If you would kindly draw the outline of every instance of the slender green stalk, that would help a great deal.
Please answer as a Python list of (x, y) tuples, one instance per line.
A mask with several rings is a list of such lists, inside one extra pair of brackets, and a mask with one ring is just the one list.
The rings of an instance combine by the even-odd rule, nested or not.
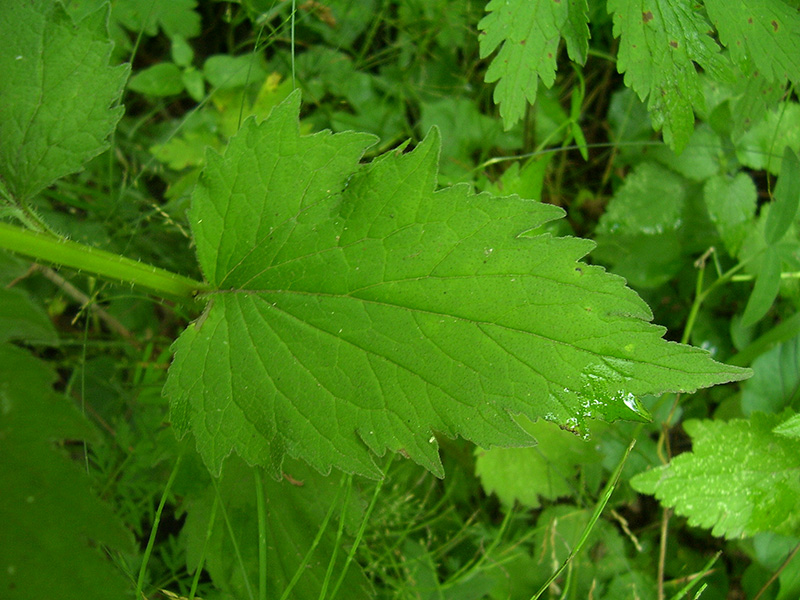
[(241, 573), (247, 592), (249, 600), (254, 600), (253, 592), (247, 572), (244, 563), (237, 539), (220, 494), (219, 487), (219, 483), (217, 479), (213, 477), (211, 479), (214, 486), (215, 492), (228, 532)]
[(280, 600), (287, 600), (297, 582), (305, 571), (307, 565), (310, 561), (313, 554), (319, 544), (338, 503), (347, 477), (342, 477), (339, 488), (335, 497), (310, 547), (289, 583), (281, 595)]
[(629, 445), (620, 461), (609, 479), (597, 504), (578, 542), (561, 565), (531, 598), (531, 600), (537, 600), (561, 574), (577, 554), (581, 551), (587, 540), (591, 532), (606, 506), (612, 495), (615, 489), (622, 472), (622, 470), (635, 444), (635, 438)]
[(199, 584), (199, 580), (202, 573), (208, 544), (212, 535), (218, 506), (219, 504), (219, 497), (215, 495), (208, 524), (207, 523), (206, 535), (200, 557), (197, 564), (189, 593), (188, 598), (190, 600), (194, 600), (195, 595)]
[[(672, 596), (670, 600), (680, 600), (685, 597), (696, 584), (701, 581), (704, 576), (709, 573), (714, 564), (720, 556), (722, 552), (717, 552), (705, 565), (701, 571), (697, 575), (692, 577), (688, 583), (680, 589), (677, 593)], [(700, 593), (705, 589), (705, 583), (694, 597), (698, 598)]]
[(0, 248), (36, 259), (72, 268), (101, 277), (145, 287), (164, 296), (185, 299), (193, 299), (197, 293), (209, 289), (207, 284), (160, 268), (86, 245), (47, 234), (27, 230), (4, 223), (0, 223)]
[(136, 585), (136, 598), (142, 598), (142, 590), (149, 560), (154, 544), (162, 512), (165, 505), (172, 485), (178, 472), (186, 446), (184, 442), (171, 473), (165, 486), (158, 506), (155, 515), (147, 545), (145, 550)]
[(328, 587), (332, 576), (338, 553), (339, 548), (341, 544), (344, 532), (344, 526), (347, 510), (350, 500), (350, 495), (352, 491), (352, 475), (348, 475), (346, 479), (347, 482), (346, 487), (344, 500), (341, 507), (340, 515), (336, 538), (333, 550), (330, 557), (328, 566), (319, 594), (319, 600), (323, 600), (326, 596)]
[(257, 467), (253, 467), (253, 472), (255, 481), (256, 495), (256, 501), (258, 520), (258, 539), (259, 561), (259, 600), (266, 600), (267, 596), (267, 583), (266, 579), (267, 571), (267, 550), (266, 519), (265, 498), (261, 474), (261, 470)]
[(331, 598), (335, 599), (339, 589), (343, 582), (349, 567), (354, 558), (355, 554), (364, 534), (372, 512), (377, 502), (378, 497), (383, 485), (386, 480), (386, 475), (395, 456), (391, 454), (384, 470), (384, 478), (378, 481), (371, 500), (349, 552), (338, 579), (333, 589)]

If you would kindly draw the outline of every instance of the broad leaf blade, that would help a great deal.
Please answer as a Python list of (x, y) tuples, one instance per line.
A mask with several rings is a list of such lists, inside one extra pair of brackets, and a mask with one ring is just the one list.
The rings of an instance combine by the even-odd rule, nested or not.
[(780, 256), (774, 247), (768, 247), (765, 251), (760, 264), (760, 268), (757, 274), (753, 290), (749, 298), (742, 317), (742, 326), (747, 327), (754, 325), (765, 315), (772, 305), (779, 292), (781, 276), (781, 261)]
[(691, 525), (712, 528), (712, 534), (733, 538), (767, 531), (783, 535), (796, 536), (800, 530), (800, 517), (796, 509), (800, 486), (796, 473), (800, 467), (800, 440), (782, 436), (773, 432), (789, 415), (755, 413), (750, 420), (714, 421), (688, 421), (684, 426), (693, 439), (693, 451), (679, 456), (669, 464), (638, 475), (631, 482), (634, 488), (643, 493), (653, 494), (664, 504), (675, 508), (677, 513), (688, 517)]
[(747, 3), (731, 2), (724, 0), (705, 0), (704, 4), (711, 20), (719, 33), (720, 41), (730, 50), (733, 60), (741, 65), (748, 74), (752, 71), (763, 73), (773, 82), (782, 83), (788, 78), (795, 83), (800, 82), (800, 16), (795, 8), (791, 7), (782, 0), (751, 0)]
[(784, 152), (781, 173), (776, 186), (774, 195), (775, 199), (767, 216), (764, 232), (765, 241), (769, 245), (776, 244), (782, 238), (794, 221), (800, 202), (800, 161), (795, 153), (791, 148), (787, 147)]
[(66, 439), (92, 439), (94, 433), (88, 422), (63, 398), (54, 396), (51, 387), (55, 374), (48, 366), (12, 344), (0, 344), (0, 457), (0, 488), (4, 491), (0, 506), (0, 575), (0, 597), (9, 600), (36, 598), (58, 598), (68, 600), (89, 600), (124, 597), (129, 586), (127, 580), (97, 548), (98, 543), (130, 551), (133, 545), (129, 534), (109, 509), (89, 492), (88, 478), (52, 445), (54, 441)]
[(588, 9), (586, 0), (572, 0), (568, 2), (554, 2), (550, 0), (493, 0), (485, 6), (489, 14), (478, 24), (482, 34), (480, 41), (480, 57), (485, 58), (500, 47), (487, 72), (485, 80), (490, 83), (498, 81), (494, 94), (495, 102), (499, 104), (504, 126), (508, 129), (524, 115), (526, 103), (535, 103), (539, 79), (549, 88), (555, 81), (556, 59), (561, 38), (566, 39), (569, 56), (575, 61), (581, 63), (585, 62), (588, 49)]
[(582, 432), (587, 418), (642, 418), (636, 395), (698, 388), (747, 376), (748, 371), (717, 364), (705, 352), (662, 340), (663, 328), (651, 326), (649, 308), (620, 278), (577, 261), (593, 247), (587, 240), (524, 234), (564, 213), (554, 206), (508, 197), (474, 196), (466, 185), (435, 191), (439, 140), (435, 131), (411, 153), (391, 152), (362, 167), (357, 167), (358, 156), (371, 138), (353, 133), (298, 136), (299, 96), (293, 95), (260, 126), (249, 119), (221, 158), (212, 156), (193, 198), (191, 216), (200, 265), (216, 292), (209, 295), (207, 313), (180, 336), (165, 389), (178, 433), (193, 429), (201, 453), (214, 473), (233, 449), (251, 463), (268, 464), (277, 475), (284, 454), (303, 459), (325, 473), (331, 466), (379, 477), (370, 452), (401, 451), (441, 476), (435, 433), (464, 436), (484, 447), (531, 444), (531, 438), (513, 421), (513, 413), (552, 420)]
[(695, 63), (716, 77), (729, 77), (727, 71), (728, 65), (719, 53), (719, 47), (709, 35), (710, 25), (694, 7), (694, 3), (689, 0), (656, 0), (646, 3), (636, 0), (608, 0), (608, 10), (613, 13), (614, 35), (620, 38), (617, 66), (619, 71), (624, 74), (625, 83), (633, 89), (643, 101), (648, 98), (648, 107), (654, 127), (663, 130), (664, 139), (673, 149), (680, 151), (687, 143), (692, 133), (694, 122), (693, 106), (703, 106), (704, 100)]
[(107, 139), (122, 115), (122, 106), (116, 106), (128, 73), (128, 66), (108, 67), (111, 46), (106, 31), (106, 10), (95, 11), (76, 26), (58, 2), (44, 0), (40, 2), (12, 2), (0, 12), (0, 36), (5, 46), (0, 55), (0, 148), (0, 175), (12, 195), (21, 200), (28, 199), (60, 177), (79, 170), (85, 162), (108, 147)]

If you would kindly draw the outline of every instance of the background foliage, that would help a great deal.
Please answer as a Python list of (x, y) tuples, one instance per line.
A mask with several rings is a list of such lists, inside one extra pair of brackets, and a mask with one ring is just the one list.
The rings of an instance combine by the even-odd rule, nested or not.
[[(0, 278), (0, 486), (4, 491), (0, 511), (0, 593), (3, 597), (444, 598), (795, 598), (800, 591), (797, 485), (798, 403), (800, 135), (800, 12), (791, 0), (755, 0), (732, 7), (716, 0), (500, 1), (331, 0), (324, 2), (84, 1), (13, 2), (0, 10), (0, 197)], [(295, 394), (280, 377), (301, 388), (295, 357), (332, 393)], [(355, 345), (407, 369), (360, 378), (374, 360), (346, 349)], [(279, 328), (269, 310), (274, 306), (318, 330)], [(545, 370), (540, 380), (504, 362), (509, 355)], [(492, 325), (514, 326), (516, 339), (475, 324), (490, 314)], [(270, 385), (285, 396), (267, 410), (260, 401)], [(544, 334), (565, 344), (556, 352), (531, 340)], [(57, 270), (20, 256), (26, 254), (75, 268)], [(419, 361), (418, 332), (436, 352)], [(328, 405), (315, 414), (300, 404), (301, 396)], [(407, 260), (413, 243), (431, 262)], [(298, 292), (315, 297), (293, 306), (285, 299)], [(742, 383), (686, 392), (747, 376), (754, 375)], [(514, 350), (492, 355), (490, 338)], [(398, 285), (396, 275), (419, 277), (420, 284)], [(441, 385), (443, 396), (419, 385), (420, 379)], [(260, 264), (278, 265), (259, 283)], [(378, 300), (395, 312), (368, 312)], [(156, 299), (131, 282), (161, 290)], [(704, 348), (719, 363), (677, 341)], [(321, 196), (306, 207), (305, 188)], [(290, 348), (282, 367), (276, 345)], [(375, 412), (376, 397), (392, 409)]]

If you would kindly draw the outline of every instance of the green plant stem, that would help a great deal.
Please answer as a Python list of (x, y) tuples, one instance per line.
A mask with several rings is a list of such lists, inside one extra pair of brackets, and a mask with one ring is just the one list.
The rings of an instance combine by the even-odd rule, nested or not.
[(27, 230), (4, 223), (0, 223), (0, 249), (4, 249), (32, 258), (72, 268), (98, 276), (148, 288), (163, 296), (187, 300), (191, 300), (200, 292), (209, 290), (209, 285), (157, 267), (85, 245), (48, 234)]
[(253, 467), (256, 492), (256, 501), (258, 520), (258, 539), (259, 561), (259, 600), (266, 600), (267, 596), (267, 583), (266, 579), (267, 571), (267, 551), (266, 518), (265, 499), (261, 472), (258, 467)]
[(348, 569), (363, 538), (365, 531), (381, 490), (386, 479), (386, 475), (395, 456), (391, 454), (384, 470), (384, 478), (378, 481), (371, 500), (349, 552), (337, 581), (332, 592), (331, 598), (335, 599), (347, 573)]
[[(338, 553), (340, 547), (342, 542), (344, 531), (344, 525), (347, 511), (350, 501), (350, 495), (352, 491), (352, 475), (347, 475), (347, 480), (344, 499), (341, 508), (336, 538), (333, 550), (330, 557), (328, 567), (319, 594), (319, 600), (324, 600), (327, 594), (327, 590), (332, 576)], [(335, 598), (335, 595), (331, 597)]]
[(215, 492), (225, 523), (243, 580), (247, 591), (247, 595), (250, 600), (254, 600), (251, 584), (244, 563), (237, 539), (223, 502), (219, 489), (219, 480), (213, 477), (211, 479), (214, 486)]
[(560, 566), (531, 598), (531, 600), (537, 600), (551, 585), (561, 574), (577, 554), (581, 551), (587, 540), (591, 532), (606, 506), (614, 491), (621, 475), (624, 466), (635, 444), (636, 440), (634, 438), (628, 446), (623, 456), (606, 484), (602, 494), (596, 505), (594, 510), (578, 542)]
[[(706, 575), (707, 575), (717, 560), (722, 555), (721, 551), (715, 554), (705, 565), (701, 571), (696, 576), (692, 576), (686, 585), (680, 589), (677, 593), (672, 596), (670, 600), (680, 600), (686, 597), (692, 587)], [(700, 593), (705, 589), (705, 583), (694, 597), (698, 598)]]
[(344, 484), (347, 478), (343, 476), (341, 480), (339, 488), (335, 497), (310, 547), (289, 583), (281, 595), (280, 600), (287, 600), (290, 594), (297, 582), (305, 571), (306, 566), (310, 561), (313, 554), (319, 544), (337, 505), (342, 492), (344, 488)]
[(206, 530), (206, 535), (200, 557), (197, 564), (189, 593), (188, 598), (190, 600), (194, 600), (195, 595), (199, 584), (199, 580), (202, 573), (208, 544), (212, 535), (218, 506), (219, 504), (219, 497), (215, 495), (211, 510), (211, 512)]
[(136, 592), (135, 596), (137, 599), (142, 597), (142, 590), (149, 560), (154, 544), (162, 512), (168, 498), (169, 492), (177, 474), (182, 460), (183, 454), (187, 446), (185, 442), (181, 448), (174, 466), (162, 493), (161, 499), (157, 508), (146, 548), (143, 557), (136, 585)]

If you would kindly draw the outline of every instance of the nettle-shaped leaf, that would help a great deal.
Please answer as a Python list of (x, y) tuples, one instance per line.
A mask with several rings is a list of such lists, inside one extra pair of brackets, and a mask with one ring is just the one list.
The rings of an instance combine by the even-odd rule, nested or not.
[(684, 425), (693, 442), (693, 451), (676, 457), (670, 464), (637, 475), (631, 482), (634, 488), (643, 493), (653, 494), (664, 504), (674, 508), (677, 513), (688, 517), (690, 525), (713, 528), (712, 534), (732, 538), (766, 532), (795, 536), (800, 532), (800, 515), (796, 509), (800, 486), (797, 474), (800, 467), (800, 439), (791, 434), (792, 420), (785, 415), (756, 413), (748, 420), (738, 419), (727, 422), (704, 420), (687, 421)]
[(122, 106), (114, 106), (119, 98), (129, 71), (128, 65), (108, 66), (111, 47), (106, 30), (107, 8), (95, 11), (76, 25), (58, 1), (42, 0), (35, 2), (10, 2), (0, 10), (0, 37), (4, 44), (0, 59), (0, 182), (4, 182), (9, 193), (18, 200), (27, 200), (57, 179), (81, 169), (84, 163), (108, 147), (107, 140), (123, 113)]
[(222, 156), (209, 152), (206, 169), (193, 196), (190, 217), (201, 269), (216, 291), (207, 295), (207, 311), (178, 338), (165, 392), (171, 401), (173, 423), (179, 435), (193, 430), (200, 451), (213, 472), (219, 472), (224, 459), (233, 449), (249, 462), (267, 465), (278, 475), (284, 455), (301, 458), (325, 473), (331, 468), (380, 477), (371, 453), (403, 452), (438, 475), (443, 474), (434, 433), (468, 438), (484, 447), (530, 445), (534, 440), (515, 423), (513, 414), (550, 420), (581, 431), (587, 418), (642, 418), (635, 396), (670, 391), (685, 391), (745, 377), (748, 371), (715, 363), (706, 352), (661, 339), (664, 329), (647, 323), (652, 314), (646, 304), (618, 277), (577, 261), (592, 248), (592, 241), (532, 234), (532, 230), (564, 214), (560, 208), (519, 198), (472, 194), (466, 184), (435, 191), (439, 140), (435, 129), (413, 152), (392, 151), (363, 166), (358, 161), (375, 138), (361, 133), (298, 135), (299, 95), (293, 94), (261, 124), (248, 119)]
[(625, 74), (625, 83), (634, 90), (642, 100), (648, 99), (648, 107), (654, 127), (663, 130), (664, 140), (679, 152), (687, 143), (693, 131), (694, 121), (693, 106), (705, 106), (700, 79), (695, 64), (715, 78), (726, 79), (730, 77), (728, 61), (724, 59), (717, 44), (709, 34), (712, 30), (711, 25), (696, 8), (693, 0), (654, 0), (647, 2), (636, 0), (608, 0), (608, 9), (613, 15), (614, 33), (620, 40), (617, 65), (620, 72)]
[(569, 56), (573, 61), (583, 64), (587, 56), (589, 35), (588, 24), (588, 6), (586, 0), (555, 1), (551, 0), (492, 0), (485, 6), (489, 14), (480, 21), (480, 56), (485, 59), (499, 47), (499, 52), (492, 61), (484, 79), (489, 83), (498, 81), (494, 94), (495, 101), (499, 106), (505, 127), (509, 128), (525, 115), (526, 103), (534, 104), (540, 79), (549, 89), (555, 83), (556, 62), (561, 38), (565, 40)]

